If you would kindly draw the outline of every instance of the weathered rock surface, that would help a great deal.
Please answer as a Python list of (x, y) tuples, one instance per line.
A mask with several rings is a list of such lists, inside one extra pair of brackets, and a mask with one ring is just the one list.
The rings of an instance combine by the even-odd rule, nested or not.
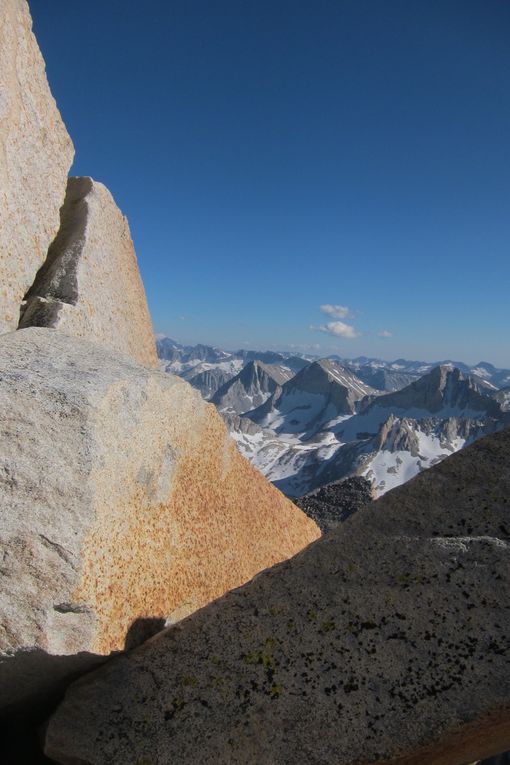
[(74, 150), (47, 83), (44, 62), (32, 31), (30, 14), (25, 0), (3, 0), (0, 4), (0, 289), (0, 333), (11, 331), (17, 327), (21, 302), (46, 256), (47, 250), (59, 227), (59, 210), (64, 200), (67, 176), (73, 157)]
[(260, 570), (290, 556), (320, 535), (317, 526), (271, 485), (238, 453), (215, 409), (203, 401), (199, 393), (178, 378), (137, 365), (127, 357), (48, 329), (30, 328), (0, 337), (0, 710), (4, 713), (24, 701), (57, 690), (61, 679), (91, 666), (99, 657), (143, 639), (144, 627), (160, 627), (165, 618), (173, 623), (250, 578)]
[(271, 569), (165, 632), (72, 685), (49, 725), (45, 752), (59, 763), (90, 764), (178, 763), (269, 765), (357, 765), (377, 762), (404, 765), (459, 765), (506, 750), (510, 744), (510, 668), (508, 635), (510, 627), (510, 433), (509, 429), (475, 443), (357, 512), (340, 527), (292, 559)]
[(354, 476), (340, 481), (332, 482), (309, 493), (296, 500), (296, 505), (302, 509), (306, 514), (316, 522), (323, 534), (328, 532), (335, 528), (373, 499), (370, 482), (362, 476)]
[(50, 248), (47, 257), (27, 295), (19, 326), (23, 328), (34, 326), (55, 328), (74, 336), (91, 340), (114, 350), (126, 353), (140, 363), (154, 367), (158, 365), (154, 337), (144, 289), (141, 279), (127, 221), (118, 208), (107, 188), (102, 184), (86, 178), (69, 178), (65, 202), (61, 211), (61, 225), (57, 236)]

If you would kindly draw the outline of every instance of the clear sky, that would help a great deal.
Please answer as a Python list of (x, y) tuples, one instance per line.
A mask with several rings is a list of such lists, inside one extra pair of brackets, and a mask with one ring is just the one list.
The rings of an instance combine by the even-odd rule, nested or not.
[(503, 0), (149, 0), (30, 0), (35, 32), (47, 63), (49, 81), (77, 150), (72, 174), (90, 175), (106, 184), (129, 220), (156, 330), (184, 342), (208, 342), (228, 347), (302, 348), (320, 345), (316, 353), (478, 361), (482, 359), (510, 367), (510, 2)]

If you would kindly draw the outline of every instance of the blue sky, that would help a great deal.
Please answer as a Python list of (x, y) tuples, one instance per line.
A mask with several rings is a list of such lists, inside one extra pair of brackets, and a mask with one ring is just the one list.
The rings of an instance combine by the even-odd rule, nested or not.
[(72, 174), (92, 176), (108, 185), (130, 223), (155, 328), (184, 342), (207, 342), (229, 347), (317, 349), (317, 353), (479, 361), (510, 367), (509, 325), (510, 309), (510, 4), (505, 0), (209, 0), (145, 0), (144, 4), (113, 0), (29, 0), (36, 33), (47, 64), (49, 81), (77, 150)]

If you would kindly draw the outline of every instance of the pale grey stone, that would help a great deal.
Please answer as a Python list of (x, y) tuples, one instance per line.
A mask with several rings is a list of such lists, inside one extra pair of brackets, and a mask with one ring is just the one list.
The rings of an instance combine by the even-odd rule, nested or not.
[(60, 229), (48, 252), (47, 257), (26, 295), (26, 301), (21, 309), (20, 328), (34, 326), (54, 328), (71, 335), (93, 341), (112, 349), (130, 355), (134, 360), (151, 367), (158, 366), (155, 342), (150, 315), (127, 220), (122, 214), (107, 187), (87, 177), (69, 179), (65, 201), (62, 207)]
[(1, 0), (0, 5), (0, 298), (0, 333), (14, 330), (18, 325), (20, 306), (25, 293), (33, 282), (37, 270), (45, 260), (48, 248), (59, 228), (59, 210), (64, 200), (68, 172), (73, 159), (74, 149), (49, 88), (43, 59), (33, 33), (28, 5), (25, 0)]
[(58, 691), (66, 677), (133, 643), (133, 631), (140, 633), (140, 624), (174, 622), (244, 582), (260, 570), (294, 554), (320, 534), (317, 526), (272, 486), (238, 453), (214, 407), (204, 402), (199, 393), (179, 378), (135, 364), (130, 358), (51, 329), (31, 328), (0, 336), (0, 714)]

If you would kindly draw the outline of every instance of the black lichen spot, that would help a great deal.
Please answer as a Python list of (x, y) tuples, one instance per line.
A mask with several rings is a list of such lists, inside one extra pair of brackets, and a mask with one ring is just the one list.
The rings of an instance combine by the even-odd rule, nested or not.
[(164, 721), (169, 721), (173, 719), (177, 713), (183, 709), (186, 703), (181, 697), (174, 699), (170, 708), (164, 712)]
[(344, 685), (344, 691), (347, 695), (348, 694), (359, 689), (359, 685), (357, 683), (354, 678), (352, 678), (345, 684)]
[(371, 630), (376, 629), (378, 625), (373, 621), (369, 620), (367, 621), (363, 622), (362, 621), (360, 626), (362, 630)]

